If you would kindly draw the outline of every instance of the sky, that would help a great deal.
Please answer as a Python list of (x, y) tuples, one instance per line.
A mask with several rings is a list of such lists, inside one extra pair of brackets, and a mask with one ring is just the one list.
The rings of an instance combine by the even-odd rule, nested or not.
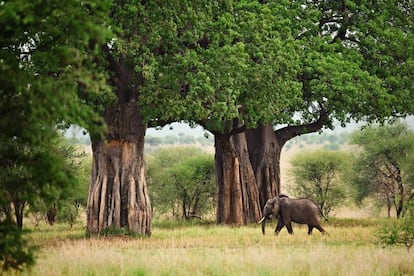
[[(146, 135), (156, 137), (163, 137), (171, 135), (177, 136), (181, 133), (188, 135), (191, 135), (196, 137), (203, 136), (206, 131), (200, 126), (193, 128), (191, 128), (188, 124), (184, 123), (174, 123), (164, 127), (161, 129), (149, 128)], [(363, 124), (351, 123), (344, 128), (342, 128), (339, 124), (335, 124), (335, 130), (325, 130), (332, 132), (352, 132), (359, 129)], [(414, 116), (410, 116), (405, 120), (413, 131), (414, 129)], [(207, 131), (209, 135), (211, 134)]]
[[(210, 133), (200, 126), (192, 128), (188, 124), (184, 123), (174, 123), (161, 128), (163, 129), (149, 128), (146, 134), (148, 136), (156, 137), (177, 136), (181, 133), (187, 135), (198, 137), (202, 137), (207, 132), (210, 137), (212, 133)], [(357, 130), (362, 124), (351, 123), (345, 128), (340, 127), (339, 124), (336, 125), (334, 130), (325, 130), (332, 132), (351, 132)], [(76, 137), (83, 136), (82, 131), (79, 127), (72, 127), (66, 131), (66, 136), (71, 137), (74, 133)], [(412, 130), (414, 131), (414, 116), (406, 117), (406, 121)]]

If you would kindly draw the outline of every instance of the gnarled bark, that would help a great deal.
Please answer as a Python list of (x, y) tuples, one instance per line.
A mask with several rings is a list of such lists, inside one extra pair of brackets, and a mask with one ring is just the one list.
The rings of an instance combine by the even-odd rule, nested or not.
[(259, 193), (260, 205), (262, 209), (267, 200), (276, 197), (280, 192), (280, 164), (281, 146), (275, 135), (271, 125), (262, 125), (255, 129), (250, 129), (246, 130), (246, 134), (249, 153), (251, 164), (254, 172)]
[(218, 204), (217, 205), (217, 223), (243, 225), (249, 223), (257, 222), (261, 217), (261, 211), (259, 203), (258, 192), (253, 170), (251, 166), (248, 154), (247, 146), (244, 133), (232, 135), (226, 134), (215, 134), (215, 154)]
[[(89, 193), (88, 204), (87, 230), (92, 233), (99, 233), (106, 228), (110, 228), (119, 229), (126, 226), (130, 231), (149, 236), (151, 233), (151, 207), (146, 184), (144, 172), (144, 161), (143, 157), (145, 126), (139, 125), (140, 121), (140, 117), (135, 115), (129, 116), (126, 114), (137, 114), (130, 109), (136, 109), (135, 104), (130, 104), (122, 107), (114, 109), (113, 116), (122, 115), (126, 123), (123, 127), (131, 127), (130, 131), (125, 134), (125, 129), (121, 132), (115, 133), (118, 135), (110, 135), (111, 139), (93, 142), (93, 160), (92, 179)], [(132, 120), (135, 124), (127, 120)], [(124, 114), (116, 114), (119, 112)]]

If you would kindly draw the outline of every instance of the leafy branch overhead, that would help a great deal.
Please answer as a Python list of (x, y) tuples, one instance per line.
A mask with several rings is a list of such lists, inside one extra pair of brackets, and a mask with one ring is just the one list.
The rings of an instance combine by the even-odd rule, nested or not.
[(413, 70), (412, 22), (409, 8), (401, 5), (393, 5), (383, 2), (357, 5), (351, 1), (310, 2), (286, 1), (264, 4), (246, 1), (205, 3), (203, 2), (171, 2), (168, 10), (161, 6), (149, 4), (142, 5), (137, 12), (144, 21), (137, 21), (138, 28), (135, 38), (144, 54), (140, 56), (136, 69), (144, 75), (145, 81), (140, 102), (149, 122), (183, 120), (200, 124), (211, 131), (231, 132), (233, 119), (237, 118), (249, 128), (268, 123), (297, 125), (308, 124), (316, 120), (325, 112), (328, 116), (325, 126), (330, 127), (334, 118), (345, 124), (352, 120), (382, 120), (390, 116), (402, 116), (413, 112), (410, 90), (414, 86), (408, 74)]

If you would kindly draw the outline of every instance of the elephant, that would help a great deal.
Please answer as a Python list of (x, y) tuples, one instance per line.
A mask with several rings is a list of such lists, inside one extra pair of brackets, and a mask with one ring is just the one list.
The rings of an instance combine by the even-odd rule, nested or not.
[(301, 224), (308, 224), (308, 234), (311, 235), (313, 228), (317, 228), (324, 235), (326, 232), (319, 222), (322, 215), (320, 207), (313, 201), (307, 198), (302, 198), (296, 199), (290, 198), (285, 195), (279, 195), (267, 201), (263, 209), (263, 217), (258, 223), (262, 223), (262, 233), (265, 234), (265, 227), (266, 219), (270, 217), (271, 215), (278, 220), (275, 230), (275, 234), (276, 236), (285, 225), (288, 231), (292, 236), (293, 232), (291, 222), (295, 222)]

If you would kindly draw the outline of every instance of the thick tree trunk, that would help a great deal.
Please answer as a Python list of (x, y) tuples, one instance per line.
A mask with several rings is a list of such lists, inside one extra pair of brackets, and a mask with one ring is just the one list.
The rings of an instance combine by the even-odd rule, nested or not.
[(217, 223), (228, 224), (243, 225), (249, 223), (257, 222), (261, 217), (261, 209), (259, 203), (258, 192), (253, 170), (251, 166), (248, 154), (247, 145), (244, 133), (231, 136), (224, 134), (215, 134), (215, 150), (216, 174), (218, 203), (217, 206)]
[(148, 236), (151, 236), (151, 225), (152, 213), (144, 172), (144, 139), (146, 128), (140, 115), (137, 103), (133, 100), (123, 104), (118, 104), (107, 110), (105, 118), (109, 129), (106, 141), (101, 140), (92, 142), (93, 154), (92, 180), (89, 192), (87, 222), (87, 230), (92, 233), (99, 233), (106, 228), (120, 229), (126, 227), (129, 231)]
[(260, 202), (260, 206), (263, 207), (268, 199), (272, 198), (281, 193), (280, 166), (280, 158), (282, 149), (286, 142), (295, 137), (304, 134), (315, 132), (321, 129), (325, 124), (329, 123), (329, 119), (328, 114), (325, 110), (321, 110), (318, 119), (312, 123), (300, 125), (287, 126), (277, 130), (274, 130), (271, 124), (262, 125), (255, 129), (250, 129), (246, 131), (247, 143), (248, 144), (250, 160), (254, 170), (259, 191)]
[(259, 192), (260, 204), (261, 208), (263, 208), (267, 200), (274, 197), (280, 193), (280, 165), (281, 147), (277, 138), (270, 124), (266, 125), (263, 125), (255, 129), (250, 129), (246, 130), (246, 134), (247, 142), (251, 164), (253, 168)]

